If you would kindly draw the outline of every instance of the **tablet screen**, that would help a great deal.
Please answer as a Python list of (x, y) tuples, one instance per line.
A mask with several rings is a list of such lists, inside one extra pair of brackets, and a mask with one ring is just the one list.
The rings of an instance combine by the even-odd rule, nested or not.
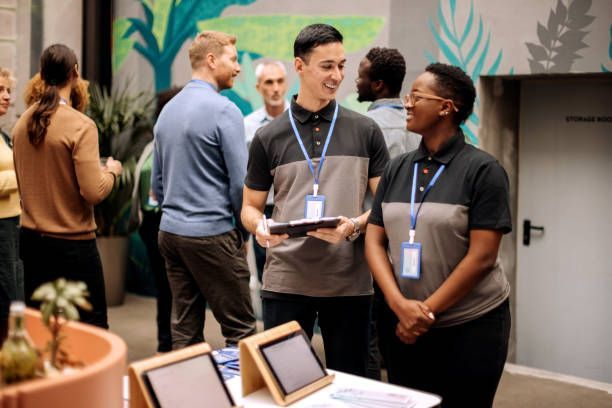
[(274, 341), (260, 346), (260, 350), (267, 363), (285, 395), (289, 394), (326, 376), (326, 372), (305, 335), (301, 332), (297, 332), (290, 335)]
[(229, 408), (233, 407), (233, 401), (223, 382), (210, 354), (205, 354), (146, 371), (143, 375), (157, 406), (163, 408), (217, 407), (224, 408)]

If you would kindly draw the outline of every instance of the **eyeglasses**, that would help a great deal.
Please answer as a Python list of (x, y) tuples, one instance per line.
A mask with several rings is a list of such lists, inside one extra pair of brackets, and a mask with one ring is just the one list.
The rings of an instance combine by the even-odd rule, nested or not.
[(450, 102), (454, 111), (458, 112), (459, 110), (455, 105), (453, 100), (446, 98), (441, 97), (436, 95), (419, 92), (411, 92), (405, 96), (405, 102), (409, 105), (414, 106), (419, 100), (424, 99), (435, 100), (446, 101)]

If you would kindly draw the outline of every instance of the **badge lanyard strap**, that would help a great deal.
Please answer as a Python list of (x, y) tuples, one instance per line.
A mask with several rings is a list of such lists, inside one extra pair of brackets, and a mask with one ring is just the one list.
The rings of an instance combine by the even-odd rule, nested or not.
[(416, 225), (418, 214), (424, 201), (426, 196), (431, 189), (434, 185), (442, 172), (445, 168), (445, 165), (441, 165), (429, 183), (424, 191), (421, 201), (417, 209), (416, 215), (414, 212), (414, 206), (416, 190), (416, 181), (418, 174), (418, 163), (414, 163), (414, 169), (413, 176), (411, 193), (410, 214), (411, 223), (410, 227), (409, 236), (409, 241), (411, 244), (414, 243), (414, 239), (416, 231)]
[(338, 104), (336, 103), (333, 116), (319, 163), (316, 170), (315, 169), (301, 138), (296, 126), (291, 109), (289, 112), (289, 119), (295, 135), (304, 156), (307, 161), (310, 170), (314, 178), (313, 193), (314, 196), (318, 196), (319, 178), (325, 159), (327, 150), (330, 142), (337, 117), (338, 111)]

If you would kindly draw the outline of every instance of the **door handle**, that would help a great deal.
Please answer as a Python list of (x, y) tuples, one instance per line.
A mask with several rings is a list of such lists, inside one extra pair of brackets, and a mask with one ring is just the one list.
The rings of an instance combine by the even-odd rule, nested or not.
[(541, 232), (542, 235), (546, 229), (542, 226), (534, 226), (529, 219), (525, 219), (523, 223), (523, 245), (528, 246), (530, 245), (531, 235), (531, 230), (535, 230)]

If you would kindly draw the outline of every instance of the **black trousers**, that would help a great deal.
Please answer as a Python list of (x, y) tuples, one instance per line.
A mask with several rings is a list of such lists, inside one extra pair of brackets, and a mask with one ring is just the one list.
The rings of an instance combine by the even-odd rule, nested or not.
[(158, 243), (158, 238), (159, 226), (161, 218), (161, 212), (152, 212), (144, 211), (141, 225), (139, 229), (139, 234), (146, 247), (149, 261), (152, 270), (155, 276), (157, 295), (156, 301), (157, 311), (156, 319), (157, 327), (158, 352), (168, 352), (172, 350), (171, 321), (172, 301), (172, 297), (165, 266), (164, 260), (159, 250)]
[(433, 328), (417, 339), (416, 344), (408, 345), (401, 342), (394, 333), (397, 322), (396, 315), (386, 306), (379, 327), (387, 332), (388, 348), (382, 348), (390, 355), (386, 361), (390, 383), (438, 394), (443, 398), (442, 407), (491, 407), (506, 360), (511, 322), (508, 299), (499, 306), (477, 319), (455, 326), (440, 328)]
[(22, 263), (19, 257), (19, 217), (0, 218), (0, 342), (5, 340), (7, 333), (10, 302), (14, 300), (24, 300), (23, 277), (23, 270)]
[(318, 317), (318, 324), (321, 330), (324, 345), (326, 364), (328, 368), (337, 370), (356, 375), (365, 376), (367, 363), (369, 322), (371, 296), (338, 297), (324, 298), (299, 296), (290, 300), (263, 297), (263, 310), (264, 328), (268, 329), (295, 320), (299, 323), (309, 338), (312, 338), (315, 321)]
[(44, 283), (56, 280), (61, 277), (73, 281), (81, 281), (85, 283), (90, 294), (88, 299), (93, 307), (92, 311), (79, 310), (80, 321), (103, 328), (108, 328), (105, 288), (102, 266), (95, 239), (85, 240), (68, 240), (49, 237), (32, 230), (22, 228), (20, 234), (20, 255), (23, 262), (26, 304), (31, 307), (38, 308), (40, 303), (30, 300), (34, 290)]

